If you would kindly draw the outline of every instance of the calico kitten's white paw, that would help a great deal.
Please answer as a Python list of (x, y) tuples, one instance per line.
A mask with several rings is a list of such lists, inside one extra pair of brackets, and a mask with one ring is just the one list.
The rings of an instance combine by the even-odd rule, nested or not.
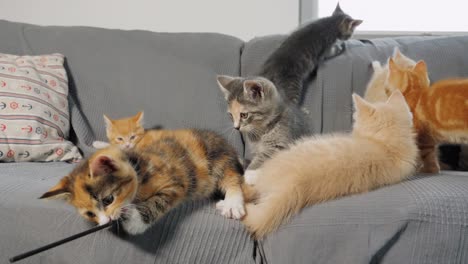
[(224, 200), (220, 200), (216, 205), (216, 208), (220, 211), (222, 215), (228, 218), (237, 219), (241, 219), (245, 214), (244, 201), (242, 195), (243, 194), (236, 194), (225, 198)]
[(244, 179), (247, 184), (252, 185), (256, 183), (258, 176), (258, 170), (246, 170), (244, 174)]
[(106, 142), (100, 141), (94, 141), (92, 144), (94, 148), (99, 149), (105, 148), (109, 146), (110, 146), (110, 144)]
[(143, 233), (148, 229), (149, 225), (143, 222), (142, 218), (140, 214), (137, 210), (136, 208), (129, 208), (126, 213), (125, 219), (122, 222), (123, 227), (126, 232), (132, 235), (142, 234)]

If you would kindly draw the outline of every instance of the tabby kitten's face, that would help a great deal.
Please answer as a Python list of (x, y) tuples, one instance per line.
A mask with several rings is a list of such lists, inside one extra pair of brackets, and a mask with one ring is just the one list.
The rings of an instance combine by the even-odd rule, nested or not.
[(338, 39), (345, 40), (346, 40), (350, 38), (353, 34), (356, 27), (360, 25), (363, 21), (362, 20), (354, 19), (342, 11), (342, 10), (339, 4), (338, 4), (332, 15), (334, 17), (339, 17), (340, 19), (339, 29), (341, 34)]
[(143, 112), (139, 112), (134, 116), (126, 118), (121, 119), (113, 120), (104, 115), (106, 126), (106, 131), (108, 139), (110, 144), (116, 145), (124, 149), (129, 149), (134, 147), (141, 139), (144, 133), (143, 120)]
[(226, 76), (218, 76), (217, 78), (218, 84), (228, 103), (228, 114), (233, 122), (234, 128), (246, 133), (254, 132), (265, 126), (271, 119), (280, 104), (281, 100), (274, 84), (270, 81), (264, 78), (259, 77), (251, 78), (234, 77)]
[(89, 158), (75, 168), (71, 173), (60, 180), (60, 182), (39, 198), (58, 199), (62, 199), (67, 201), (74, 206), (83, 217), (90, 221), (101, 225), (120, 218), (125, 213), (136, 194), (138, 184), (136, 172), (128, 161), (128, 157), (117, 146), (113, 146), (99, 150)]

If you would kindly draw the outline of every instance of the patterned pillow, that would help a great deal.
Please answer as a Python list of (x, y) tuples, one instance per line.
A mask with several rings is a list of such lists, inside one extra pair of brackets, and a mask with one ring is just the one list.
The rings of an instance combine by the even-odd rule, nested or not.
[(77, 147), (67, 140), (69, 134), (70, 126), (68, 103), (68, 82), (66, 73), (63, 65), (64, 61), (64, 56), (60, 54), (55, 54), (39, 56), (19, 56), (0, 53), (0, 161), (7, 162), (32, 161), (70, 161), (82, 158)]

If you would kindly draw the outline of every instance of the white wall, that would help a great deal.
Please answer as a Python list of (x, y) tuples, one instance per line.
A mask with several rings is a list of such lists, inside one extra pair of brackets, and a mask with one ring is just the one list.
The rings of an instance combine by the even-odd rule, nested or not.
[(0, 0), (0, 18), (12, 21), (46, 25), (78, 25), (126, 29), (144, 29), (162, 32), (217, 32), (236, 36), (245, 40), (258, 36), (270, 34), (287, 33), (296, 27), (298, 23), (299, 5), (299, 0)]

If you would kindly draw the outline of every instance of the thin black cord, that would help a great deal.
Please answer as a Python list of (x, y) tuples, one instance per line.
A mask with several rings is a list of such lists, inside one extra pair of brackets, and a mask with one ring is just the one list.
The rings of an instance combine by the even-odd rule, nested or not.
[(112, 226), (118, 221), (114, 220), (106, 224), (94, 227), (90, 229), (63, 239), (49, 244), (39, 248), (29, 251), (13, 257), (9, 259), (10, 263), (13, 263), (23, 259), (39, 253), (52, 248), (68, 242), (87, 235), (98, 231)]

